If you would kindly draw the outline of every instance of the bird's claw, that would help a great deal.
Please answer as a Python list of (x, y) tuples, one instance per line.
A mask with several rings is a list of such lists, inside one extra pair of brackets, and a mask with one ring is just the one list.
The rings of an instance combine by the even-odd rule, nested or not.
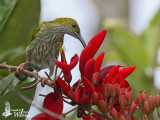
[(41, 77), (40, 80), (41, 82), (41, 86), (44, 87), (45, 86), (45, 82), (49, 80), (49, 78), (43, 77)]
[(27, 65), (31, 63), (30, 62), (26, 62), (21, 64), (17, 67), (16, 72), (18, 74), (20, 74), (22, 69)]

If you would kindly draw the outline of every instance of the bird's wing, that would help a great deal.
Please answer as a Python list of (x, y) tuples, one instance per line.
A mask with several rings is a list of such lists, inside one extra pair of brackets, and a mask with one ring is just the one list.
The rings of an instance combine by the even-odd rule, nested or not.
[(41, 22), (38, 26), (38, 27), (34, 32), (32, 36), (30, 41), (29, 42), (29, 46), (31, 42), (34, 38), (35, 38), (38, 32), (41, 28), (43, 25), (44, 24), (47, 22)]

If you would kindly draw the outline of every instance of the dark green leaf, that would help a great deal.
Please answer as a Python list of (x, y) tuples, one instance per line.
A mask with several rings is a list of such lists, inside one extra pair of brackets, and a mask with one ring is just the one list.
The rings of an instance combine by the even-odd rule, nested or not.
[[(40, 5), (40, 0), (18, 0), (16, 5), (14, 9), (7, 22), (3, 28), (3, 29), (0, 34), (0, 45), (1, 45), (0, 49), (0, 53), (4, 52), (5, 51), (11, 50), (20, 46), (26, 47), (30, 39), (33, 32), (37, 26), (39, 21)], [(15, 58), (17, 56), (15, 52), (12, 56), (13, 57)], [(23, 61), (19, 62), (20, 65), (20, 63), (25, 61), (25, 58), (23, 54)], [(14, 60), (12, 63), (15, 65), (15, 64)], [(25, 54), (25, 51), (22, 52)], [(15, 56), (15, 57), (13, 56), (14, 54)], [(6, 62), (8, 62), (7, 60)]]
[(3, 28), (8, 19), (8, 18), (10, 15), (17, 1), (18, 0), (0, 0), (0, 33)]
[[(1, 97), (0, 98), (0, 106), (1, 104), (0, 111), (0, 120), (25, 120), (25, 115), (24, 117), (20, 116), (18, 117), (14, 116), (17, 115), (17, 112), (19, 116), (20, 115), (22, 114), (20, 113), (23, 109), (23, 115), (25, 111), (28, 112), (30, 108), (31, 105), (28, 104), (17, 96), (16, 94), (11, 91), (9, 92), (6, 93), (6, 94)], [(36, 87), (26, 90), (23, 90), (21, 89), (22, 87), (31, 85), (36, 82), (34, 80), (33, 82), (25, 83), (23, 83), (19, 85), (15, 88), (15, 90), (22, 94), (31, 100), (33, 100), (35, 93)], [(10, 104), (10, 108), (12, 115), (9, 116), (5, 118), (4, 116), (1, 115), (6, 113), (4, 113), (7, 105), (6, 104), (7, 101)]]

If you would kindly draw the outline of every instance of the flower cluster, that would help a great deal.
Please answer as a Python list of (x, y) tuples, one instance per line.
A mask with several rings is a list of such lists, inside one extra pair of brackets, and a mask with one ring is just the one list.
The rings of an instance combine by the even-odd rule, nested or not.
[[(101, 69), (102, 62), (104, 57), (104, 51), (98, 57), (94, 59), (95, 54), (99, 48), (103, 41), (107, 31), (102, 31), (92, 38), (88, 44), (83, 50), (79, 58), (77, 54), (72, 57), (69, 64), (66, 62), (64, 51), (61, 51), (61, 61), (55, 60), (56, 65), (62, 70), (63, 76), (59, 75), (56, 80), (54, 80), (50, 83), (53, 83), (54, 93), (50, 93), (46, 96), (44, 100), (43, 107), (59, 115), (65, 116), (67, 114), (62, 114), (63, 106), (63, 102), (67, 102), (69, 104), (73, 106), (77, 105), (76, 110), (77, 108), (77, 117), (86, 120), (130, 120), (134, 120), (133, 113), (139, 108), (141, 112), (141, 118), (144, 119), (153, 113), (154, 109), (159, 107), (160, 103), (160, 98), (158, 93), (154, 99), (151, 94), (148, 99), (146, 92), (139, 91), (137, 96), (137, 100), (133, 100), (133, 98), (130, 84), (128, 82), (126, 79), (134, 70), (135, 66), (124, 67), (123, 65), (112, 65), (105, 67)], [(81, 79), (76, 81), (71, 87), (70, 83), (72, 78), (71, 70), (76, 66), (79, 61), (79, 68), (81, 75)], [(45, 113), (41, 113), (32, 118), (32, 120), (57, 120), (57, 117), (54, 118), (49, 115)], [(93, 106), (95, 106), (99, 109), (94, 109)]]

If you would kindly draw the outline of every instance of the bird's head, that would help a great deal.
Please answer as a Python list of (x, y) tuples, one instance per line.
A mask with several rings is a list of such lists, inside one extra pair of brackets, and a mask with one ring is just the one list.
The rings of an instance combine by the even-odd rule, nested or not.
[(58, 23), (62, 26), (60, 27), (63, 27), (64, 33), (68, 34), (78, 39), (79, 39), (83, 46), (84, 48), (86, 45), (86, 44), (84, 40), (81, 35), (79, 25), (78, 24), (74, 19), (70, 18), (58, 18), (54, 20), (54, 22)]

